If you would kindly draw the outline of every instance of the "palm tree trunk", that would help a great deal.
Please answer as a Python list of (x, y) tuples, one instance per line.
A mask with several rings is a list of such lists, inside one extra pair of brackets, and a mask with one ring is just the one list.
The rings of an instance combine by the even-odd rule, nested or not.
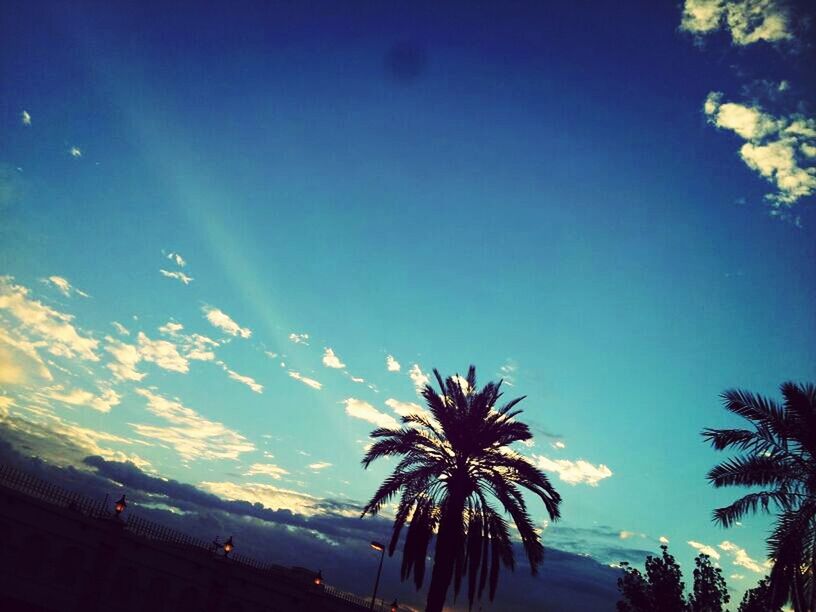
[(453, 575), (457, 553), (462, 541), (463, 529), (462, 518), (466, 496), (461, 487), (457, 490), (452, 488), (443, 512), (438, 531), (431, 582), (429, 588), (425, 612), (441, 612), (445, 603), (447, 591), (450, 585)]

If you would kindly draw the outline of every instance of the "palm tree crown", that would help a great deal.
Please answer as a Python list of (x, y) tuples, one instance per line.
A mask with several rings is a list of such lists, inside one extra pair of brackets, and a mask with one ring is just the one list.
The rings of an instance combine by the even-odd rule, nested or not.
[(770, 578), (773, 604), (777, 609), (789, 599), (797, 611), (816, 609), (816, 585), (814, 581), (814, 558), (816, 554), (816, 385), (788, 383), (781, 384), (782, 404), (758, 395), (738, 390), (730, 390), (722, 395), (725, 408), (751, 422), (749, 429), (705, 429), (701, 434), (716, 450), (735, 449), (742, 453), (717, 465), (708, 473), (708, 479), (715, 487), (734, 486), (755, 487), (761, 489), (748, 493), (728, 506), (714, 510), (714, 521), (727, 528), (749, 513), (777, 511), (777, 519), (768, 540), (769, 555), (773, 562)]
[(527, 508), (521, 489), (526, 489), (541, 498), (551, 519), (559, 518), (560, 497), (544, 474), (522, 456), (508, 448), (510, 444), (531, 439), (530, 427), (514, 418), (522, 411), (514, 407), (524, 398), (513, 399), (497, 409), (501, 384), (491, 382), (477, 391), (475, 368), (471, 365), (466, 378), (449, 377), (444, 381), (434, 369), (439, 391), (427, 384), (422, 393), (429, 410), (403, 416), (400, 429), (378, 428), (370, 434), (376, 440), (361, 461), (366, 468), (377, 458), (398, 455), (402, 458), (365, 507), (362, 513), (374, 515), (395, 495), (400, 495), (388, 554), (393, 554), (405, 523), (409, 524), (403, 548), (401, 575), (404, 580), (412, 574), (417, 588), (421, 587), (424, 578), (426, 554), (433, 534), (437, 533), (433, 570), (426, 611), (442, 610), (449, 585), (453, 579), (455, 595), (459, 591), (463, 577), (468, 577), (468, 595), (471, 606), (476, 595), (481, 596), (489, 578), (489, 596), (492, 601), (496, 590), (500, 565), (513, 569), (515, 564), (508, 523), (503, 514), (508, 514), (516, 526), (533, 574), (543, 559), (543, 547)]

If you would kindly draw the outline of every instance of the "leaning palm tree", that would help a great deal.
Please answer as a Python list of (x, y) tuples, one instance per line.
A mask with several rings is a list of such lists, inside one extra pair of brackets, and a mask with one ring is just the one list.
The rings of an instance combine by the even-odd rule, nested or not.
[(787, 382), (781, 385), (782, 404), (755, 394), (738, 390), (727, 391), (722, 396), (726, 409), (750, 421), (751, 427), (746, 429), (705, 429), (701, 434), (716, 450), (733, 449), (742, 453), (718, 465), (709, 472), (708, 479), (715, 487), (739, 486), (760, 488), (743, 496), (730, 505), (714, 511), (714, 521), (727, 528), (749, 513), (776, 513), (776, 521), (767, 543), (773, 566), (770, 575), (771, 605), (777, 608), (790, 601), (797, 612), (816, 610), (816, 581), (814, 575), (814, 562), (816, 558), (816, 385)]
[(467, 577), (469, 603), (480, 597), (489, 581), (489, 600), (494, 598), (501, 564), (513, 570), (515, 563), (507, 515), (515, 523), (533, 575), (542, 561), (543, 547), (521, 491), (526, 489), (540, 497), (550, 518), (555, 521), (559, 516), (560, 497), (544, 474), (523, 457), (509, 448), (510, 444), (532, 439), (529, 427), (515, 418), (521, 411), (514, 408), (523, 398), (514, 399), (499, 407), (501, 383), (489, 383), (477, 391), (475, 368), (471, 365), (466, 378), (450, 377), (443, 381), (438, 371), (434, 370), (440, 391), (427, 384), (422, 393), (429, 409), (402, 417), (402, 428), (378, 428), (370, 434), (376, 439), (361, 461), (366, 468), (379, 457), (398, 456), (402, 458), (365, 507), (362, 514), (376, 515), (389, 499), (400, 494), (388, 554), (393, 555), (405, 523), (409, 523), (403, 547), (401, 578), (406, 579), (412, 574), (418, 590), (424, 580), (426, 556), (432, 537), (436, 534), (433, 568), (427, 599), (426, 612), (442, 611), (450, 584), (454, 581), (454, 597), (458, 594), (463, 577)]

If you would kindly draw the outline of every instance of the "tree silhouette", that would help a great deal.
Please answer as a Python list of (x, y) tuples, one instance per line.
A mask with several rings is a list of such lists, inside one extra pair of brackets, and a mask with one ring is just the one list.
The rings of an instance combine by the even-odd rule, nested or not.
[(716, 450), (733, 449), (742, 453), (716, 466), (708, 473), (708, 479), (715, 487), (736, 486), (762, 488), (740, 498), (729, 506), (714, 510), (714, 521), (727, 528), (749, 513), (777, 511), (777, 519), (768, 540), (769, 555), (774, 563), (769, 579), (770, 605), (777, 608), (790, 601), (797, 612), (816, 610), (816, 581), (814, 575), (814, 558), (816, 554), (816, 385), (787, 382), (781, 385), (782, 404), (755, 394), (738, 390), (727, 391), (722, 396), (726, 409), (750, 421), (749, 429), (705, 429), (701, 434)]
[(771, 591), (769, 578), (765, 576), (754, 589), (749, 589), (744, 595), (737, 612), (781, 612), (780, 606), (771, 606), (770, 601)]
[(730, 599), (725, 580), (722, 575), (722, 569), (712, 566), (710, 558), (707, 554), (700, 554), (695, 559), (693, 592), (689, 599), (689, 607), (691, 612), (722, 612), (724, 604), (729, 603)]
[(393, 554), (404, 525), (410, 522), (404, 542), (401, 575), (403, 581), (413, 573), (416, 588), (421, 588), (424, 577), (426, 556), (433, 534), (437, 532), (432, 575), (428, 592), (426, 612), (442, 611), (450, 583), (454, 581), (454, 596), (458, 594), (463, 577), (468, 578), (468, 596), (471, 607), (475, 597), (480, 598), (489, 580), (489, 600), (494, 598), (501, 564), (514, 570), (515, 561), (506, 514), (516, 526), (532, 572), (536, 573), (543, 556), (543, 548), (522, 494), (522, 487), (540, 497), (552, 521), (559, 518), (560, 497), (544, 474), (523, 457), (509, 448), (510, 444), (531, 439), (532, 435), (527, 425), (515, 419), (521, 410), (514, 408), (523, 398), (514, 399), (499, 407), (501, 383), (489, 383), (477, 391), (475, 367), (470, 366), (466, 379), (450, 377), (443, 381), (438, 371), (434, 370), (439, 392), (427, 384), (422, 393), (430, 413), (403, 415), (400, 429), (378, 428), (370, 434), (376, 440), (361, 460), (365, 468), (380, 457), (401, 456), (400, 460), (363, 510), (363, 516), (377, 514), (384, 504), (395, 495), (400, 495), (388, 554)]
[(684, 612), (687, 608), (683, 593), (684, 587), (681, 570), (673, 556), (669, 554), (667, 545), (661, 545), (661, 557), (649, 555), (645, 562), (645, 574), (632, 567), (626, 562), (621, 563), (624, 572), (617, 583), (622, 596), (616, 607), (619, 612)]

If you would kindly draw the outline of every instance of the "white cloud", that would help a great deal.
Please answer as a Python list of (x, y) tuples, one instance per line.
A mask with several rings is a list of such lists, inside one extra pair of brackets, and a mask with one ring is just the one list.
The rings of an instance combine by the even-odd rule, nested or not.
[(168, 259), (176, 263), (180, 267), (185, 267), (186, 263), (185, 259), (178, 253), (174, 252), (170, 252), (167, 256), (167, 260)]
[(761, 41), (774, 42), (793, 39), (790, 27), (790, 17), (785, 5), (777, 0), (685, 0), (680, 29), (695, 35), (703, 35), (712, 33), (724, 27), (730, 34), (734, 45), (744, 46)]
[(115, 361), (110, 363), (106, 366), (113, 374), (117, 380), (124, 380), (139, 381), (143, 379), (146, 374), (139, 372), (136, 368), (137, 364), (141, 361), (141, 356), (138, 349), (134, 345), (126, 344), (107, 335), (105, 350), (111, 354)]
[(159, 332), (163, 334), (169, 335), (174, 337), (178, 336), (180, 332), (184, 329), (184, 326), (180, 323), (173, 321), (168, 321), (166, 324), (158, 328)]
[(345, 411), (349, 416), (367, 421), (379, 427), (392, 428), (399, 428), (399, 424), (394, 418), (387, 414), (381, 412), (365, 401), (354, 398), (347, 398), (342, 402), (345, 406)]
[(6, 311), (17, 319), (28, 332), (38, 335), (43, 340), (48, 352), (54, 355), (69, 358), (78, 357), (83, 360), (98, 361), (99, 357), (95, 354), (98, 344), (98, 340), (82, 336), (72, 324), (73, 316), (59, 312), (41, 303), (28, 297), (28, 288), (14, 284), (11, 276), (0, 276), (0, 311)]
[(185, 357), (191, 360), (207, 361), (211, 361), (215, 359), (215, 353), (211, 350), (213, 347), (220, 346), (218, 342), (200, 334), (193, 334), (184, 338), (185, 344)]
[(121, 403), (121, 397), (117, 392), (112, 389), (106, 389), (98, 396), (90, 392), (80, 389), (75, 389), (67, 390), (61, 385), (46, 388), (41, 391), (42, 395), (47, 398), (59, 401), (66, 404), (76, 406), (86, 406), (103, 413), (110, 412), (111, 408)]
[(205, 481), (198, 484), (201, 488), (226, 499), (247, 501), (251, 503), (259, 503), (272, 510), (279, 510), (283, 509), (307, 516), (319, 514), (323, 511), (320, 506), (321, 500), (309, 495), (260, 483), (215, 482)]
[(406, 416), (410, 414), (419, 414), (429, 416), (429, 413), (421, 406), (415, 403), (409, 402), (405, 402), (392, 398), (390, 398), (385, 401), (385, 405), (392, 409), (396, 413), (401, 416)]
[(82, 157), (82, 152), (80, 148), (75, 146), (73, 146), (69, 149), (69, 153), (73, 158), (78, 158)]
[(10, 329), (4, 331), (2, 323), (4, 319), (0, 318), (0, 383), (7, 384), (18, 384), (30, 381), (29, 373), (33, 373), (37, 377), (47, 381), (53, 380), (53, 376), (36, 349), (43, 344), (41, 342), (33, 343), (17, 331)]
[(665, 536), (660, 536), (659, 538), (659, 542), (662, 544), (667, 545), (669, 544), (669, 539)]
[(274, 464), (266, 464), (256, 463), (251, 465), (248, 471), (244, 475), (248, 476), (263, 475), (268, 476), (274, 479), (279, 479), (284, 475), (288, 474), (288, 471)]
[(306, 377), (294, 370), (290, 370), (288, 374), (290, 377), (301, 382), (306, 385), (318, 390), (322, 389), (322, 383), (314, 379)]
[(346, 366), (335, 353), (331, 348), (326, 347), (322, 358), (322, 362), (326, 367), (336, 369), (342, 369)]
[(625, 530), (621, 530), (619, 534), (619, 538), (623, 540), (632, 539), (630, 538), (636, 537), (645, 538), (646, 536), (644, 533)]
[(225, 370), (230, 378), (248, 386), (252, 391), (259, 394), (263, 393), (264, 387), (249, 376), (241, 375), (234, 371), (230, 369), (225, 367)]
[(140, 331), (137, 338), (139, 354), (143, 360), (154, 363), (159, 367), (163, 369), (183, 373), (189, 372), (189, 361), (179, 353), (176, 345), (168, 341), (162, 340), (152, 340)]
[(776, 206), (793, 204), (800, 199), (816, 193), (816, 170), (808, 153), (811, 147), (816, 151), (816, 119), (795, 115), (776, 117), (763, 111), (759, 106), (734, 103), (722, 102), (722, 93), (710, 92), (702, 108), (712, 124), (719, 128), (731, 130), (746, 141), (739, 150), (740, 157), (747, 166), (775, 185), (777, 192), (765, 197)]
[(123, 325), (117, 321), (113, 321), (111, 324), (121, 336), (129, 336), (130, 334), (129, 330)]
[(269, 351), (265, 351), (265, 353), (269, 358), (274, 360), (275, 359), (280, 356), (277, 353)]
[(30, 126), (32, 122), (32, 119), (30, 113), (25, 110), (24, 109), (21, 113), (21, 121), (24, 126)]
[(365, 381), (364, 379), (360, 377), (350, 376), (350, 380), (355, 383), (364, 383)]
[(732, 564), (739, 566), (759, 574), (765, 574), (770, 568), (770, 564), (766, 562), (764, 565), (757, 562), (748, 555), (746, 550), (729, 541), (724, 541), (717, 546), (732, 556)]
[(189, 285), (194, 279), (183, 272), (179, 271), (168, 271), (163, 269), (159, 269), (160, 273), (165, 277), (172, 278), (178, 280), (185, 285)]
[(295, 333), (290, 333), (289, 337), (288, 337), (290, 341), (296, 344), (303, 344), (308, 346), (309, 334), (307, 333), (303, 333), (299, 334)]
[(504, 385), (512, 387), (515, 386), (515, 375), (518, 368), (516, 364), (513, 360), (508, 359), (499, 369), (499, 373)]
[(255, 446), (243, 436), (219, 422), (206, 419), (190, 408), (186, 407), (176, 400), (170, 400), (148, 389), (140, 388), (135, 391), (147, 400), (147, 407), (150, 412), (168, 422), (170, 426), (159, 426), (130, 423), (134, 430), (140, 436), (160, 441), (171, 446), (184, 460), (207, 459), (236, 459), (243, 453), (255, 450)]
[(69, 297), (74, 294), (87, 298), (89, 295), (73, 286), (71, 284), (68, 280), (59, 276), (53, 275), (43, 280), (43, 281), (52, 285), (66, 297)]
[(332, 466), (332, 464), (327, 462), (317, 462), (308, 465), (309, 469), (317, 471), (325, 469)]
[(541, 470), (557, 473), (562, 481), (572, 485), (583, 483), (592, 486), (597, 486), (600, 481), (612, 476), (613, 472), (605, 464), (594, 465), (582, 459), (575, 461), (563, 459), (554, 460), (542, 455), (537, 455), (533, 454), (532, 458), (535, 465)]
[(401, 364), (390, 354), (386, 358), (386, 363), (387, 371), (392, 372), (399, 372), (401, 368)]
[(567, 446), (566, 445), (563, 441), (559, 440), (557, 440), (551, 444), (551, 446), (557, 449), (563, 449)]
[(414, 363), (409, 370), (408, 374), (418, 394), (420, 394), (429, 381), (429, 377), (424, 373), (422, 371), (418, 364)]
[(250, 337), (252, 333), (250, 329), (241, 327), (231, 318), (225, 313), (219, 309), (210, 306), (206, 306), (202, 309), (208, 321), (215, 327), (220, 329), (224, 332), (234, 336), (239, 336), (246, 339)]
[(716, 549), (711, 546), (699, 542), (693, 541), (687, 541), (688, 545), (700, 552), (700, 553), (705, 554), (714, 559), (719, 560), (721, 555)]

